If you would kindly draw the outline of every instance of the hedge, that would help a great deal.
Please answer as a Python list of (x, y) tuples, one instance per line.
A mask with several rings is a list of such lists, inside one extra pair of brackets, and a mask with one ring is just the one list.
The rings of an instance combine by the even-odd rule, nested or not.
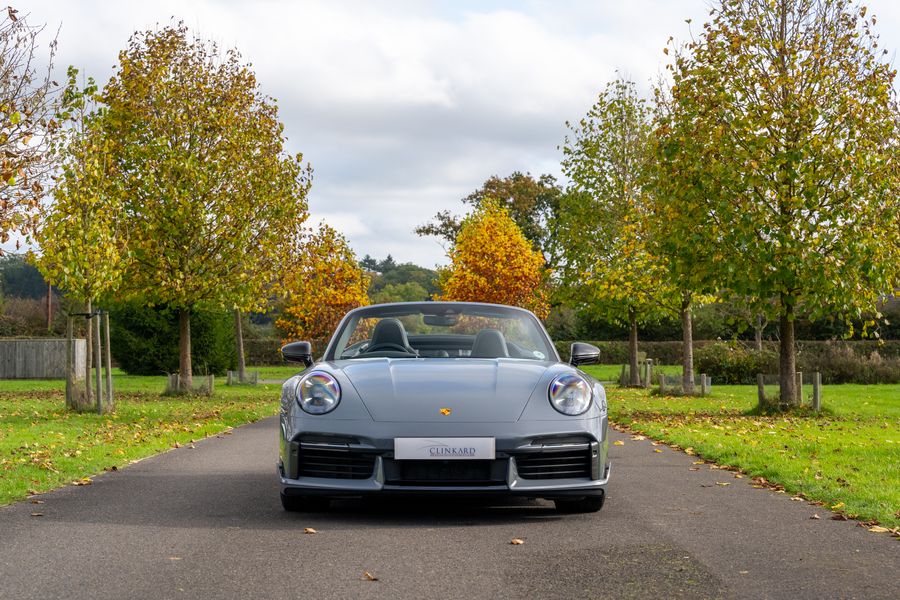
[[(805, 372), (820, 371), (826, 384), (851, 383), (900, 383), (900, 341), (896, 340), (880, 342), (866, 340), (862, 341), (798, 341), (798, 369)], [(778, 341), (763, 341), (763, 353), (756, 353), (751, 342), (694, 341), (695, 370), (709, 375), (718, 383), (750, 384), (755, 382), (758, 372), (773, 374), (778, 372)], [(285, 365), (280, 353), (282, 340), (274, 338), (244, 339), (246, 364), (257, 366)], [(682, 343), (678, 341), (639, 342), (639, 350), (659, 364), (678, 365), (682, 359)], [(628, 360), (628, 341), (588, 341), (601, 350), (600, 364), (626, 364)], [(571, 341), (557, 341), (556, 347), (563, 360), (569, 360)], [(325, 342), (314, 344), (314, 351), (324, 351)]]
[[(855, 340), (851, 341), (798, 341), (797, 369), (804, 372), (820, 371), (824, 383), (832, 384), (847, 383), (900, 383), (900, 341)], [(773, 374), (778, 372), (778, 341), (764, 341), (762, 353), (755, 351), (752, 343), (702, 340), (694, 342), (694, 359), (696, 373), (704, 372), (720, 383), (754, 383), (758, 372)], [(682, 341), (666, 341), (662, 342), (639, 342), (639, 350), (659, 364), (680, 364), (682, 360)], [(624, 364), (628, 362), (628, 341), (590, 341), (601, 350), (600, 362), (607, 364)], [(556, 346), (562, 358), (568, 360), (571, 342), (559, 341)]]

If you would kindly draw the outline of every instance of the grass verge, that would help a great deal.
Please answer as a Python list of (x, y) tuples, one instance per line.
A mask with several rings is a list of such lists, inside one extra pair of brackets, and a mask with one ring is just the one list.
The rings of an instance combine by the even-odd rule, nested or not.
[(841, 385), (825, 387), (823, 402), (825, 409), (821, 414), (762, 416), (752, 415), (756, 394), (755, 386), (716, 386), (711, 397), (699, 398), (651, 396), (648, 391), (608, 387), (610, 417), (613, 422), (637, 433), (676, 445), (704, 459), (741, 470), (749, 475), (783, 487), (787, 493), (818, 502), (848, 517), (893, 528), (900, 527), (900, 385)]
[(269, 385), (233, 387), (218, 386), (214, 397), (161, 397), (166, 382), (163, 377), (137, 377), (118, 374), (114, 376), (116, 411), (112, 415), (79, 414), (66, 411), (64, 405), (64, 384), (60, 381), (0, 381), (0, 505), (20, 500), (32, 493), (46, 491), (75, 482), (87, 484), (90, 476), (106, 470), (123, 467), (131, 462), (229, 429), (276, 413), (279, 396), (279, 385)]

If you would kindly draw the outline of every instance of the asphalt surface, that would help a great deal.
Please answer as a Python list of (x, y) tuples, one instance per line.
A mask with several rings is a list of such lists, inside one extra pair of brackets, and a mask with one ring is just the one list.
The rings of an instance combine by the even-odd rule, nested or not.
[[(270, 419), (182, 448), (96, 478), (92, 486), (69, 487), (39, 497), (44, 504), (20, 503), (0, 509), (0, 598), (112, 598), (494, 598), (900, 598), (900, 542), (849, 523), (830, 520), (828, 511), (749, 484), (748, 480), (704, 465), (692, 472), (692, 456), (615, 433), (626, 445), (612, 446), (613, 470), (607, 505), (596, 515), (557, 515), (549, 502), (521, 500), (501, 506), (428, 500), (377, 502), (343, 501), (327, 514), (286, 514), (280, 507), (275, 469), (277, 421)], [(378, 581), (363, 578), (366, 571)]]

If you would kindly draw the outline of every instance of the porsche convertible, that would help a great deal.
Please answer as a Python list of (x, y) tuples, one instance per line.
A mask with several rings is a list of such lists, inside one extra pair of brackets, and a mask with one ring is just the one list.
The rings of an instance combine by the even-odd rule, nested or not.
[(596, 362), (600, 350), (588, 344), (573, 343), (570, 363), (563, 363), (541, 322), (528, 310), (502, 305), (453, 302), (420, 302), (366, 306), (346, 313), (320, 358), (314, 361), (310, 342), (291, 342), (281, 349), (284, 359), (305, 364), (305, 369), (284, 383), (281, 394), (279, 470), (282, 506), (289, 511), (326, 510), (332, 499), (386, 494), (489, 495), (552, 499), (560, 512), (595, 512), (603, 506), (609, 476), (607, 406), (604, 387), (577, 366)]

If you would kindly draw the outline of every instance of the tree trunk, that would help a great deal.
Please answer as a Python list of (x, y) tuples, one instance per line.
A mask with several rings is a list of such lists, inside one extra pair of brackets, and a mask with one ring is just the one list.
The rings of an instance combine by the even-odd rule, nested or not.
[(681, 308), (681, 313), (683, 333), (683, 364), (682, 385), (683, 393), (687, 395), (692, 395), (694, 391), (693, 356), (693, 347), (691, 294), (687, 292), (683, 294)]
[(762, 335), (764, 327), (763, 323), (763, 319), (762, 315), (757, 315), (755, 329), (755, 335), (754, 340), (755, 344), (755, 348), (757, 352), (762, 352)]
[(47, 331), (52, 332), (53, 315), (52, 304), (52, 285), (48, 284), (47, 299), (47, 303), (46, 307), (47, 311)]
[(179, 369), (179, 391), (184, 392), (190, 392), (192, 388), (191, 340), (190, 329), (190, 310), (183, 308), (179, 310), (179, 348), (180, 352)]
[(794, 315), (793, 298), (783, 294), (781, 299), (779, 365), (780, 404), (785, 407), (793, 407), (797, 405), (796, 369), (796, 360), (794, 336)]
[(237, 351), (237, 363), (239, 378), (239, 382), (244, 383), (246, 376), (246, 371), (244, 349), (242, 330), (242, 321), (240, 309), (234, 309), (235, 327), (235, 335)]
[(637, 319), (636, 311), (632, 306), (629, 310), (630, 333), (629, 342), (629, 352), (630, 374), (629, 385), (637, 387), (641, 385), (638, 361), (638, 342)]
[[(85, 393), (82, 406), (88, 407), (92, 405), (93, 396), (92, 391), (91, 373), (93, 358), (93, 343), (92, 322), (89, 317), (85, 317), (86, 331), (85, 340), (86, 338), (85, 359)], [(88, 316), (92, 311), (92, 300), (88, 299), (85, 303), (85, 312)]]

